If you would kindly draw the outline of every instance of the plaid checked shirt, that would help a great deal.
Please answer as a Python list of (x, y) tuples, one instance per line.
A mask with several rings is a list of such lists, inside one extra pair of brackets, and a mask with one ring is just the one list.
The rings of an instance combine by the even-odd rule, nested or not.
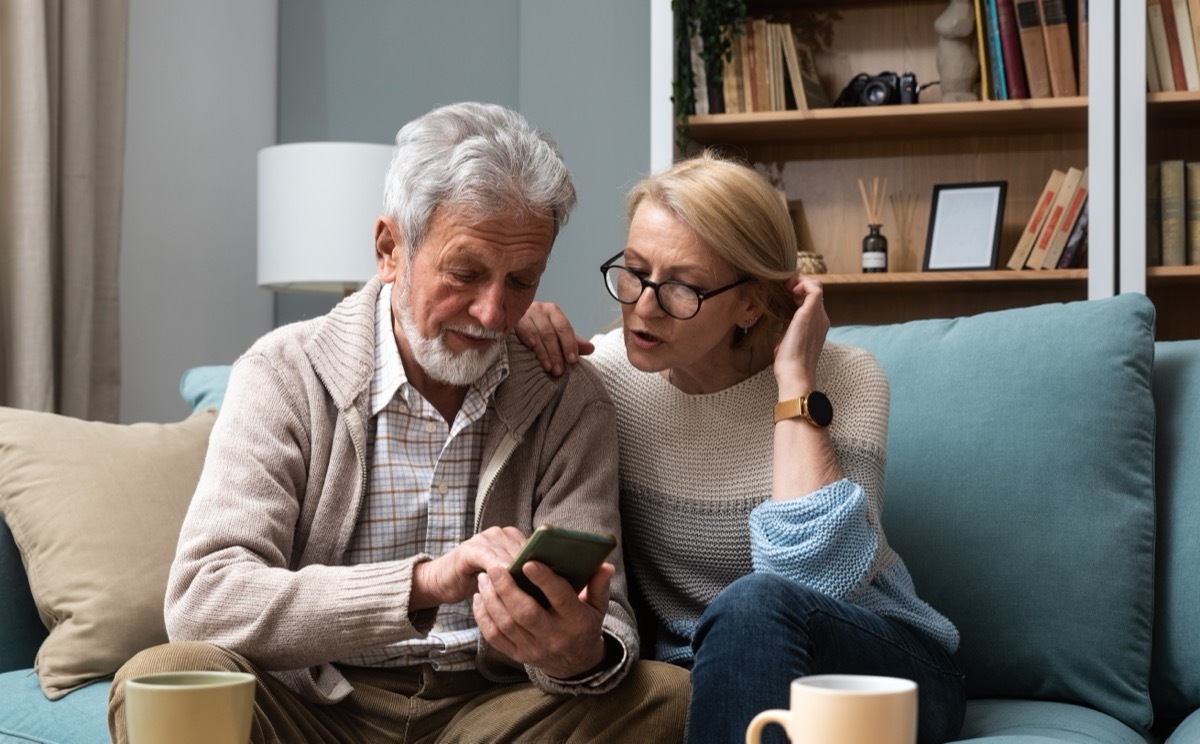
[[(375, 372), (370, 385), (370, 410), (374, 425), (368, 427), (369, 482), (367, 496), (347, 554), (347, 563), (354, 564), (398, 560), (423, 552), (436, 557), (446, 553), (473, 534), (473, 508), (484, 438), (491, 420), (487, 403), (508, 372), (506, 353), (470, 389), (453, 423), (448, 425), (435, 408), (407, 381), (394, 336), (390, 305), (391, 285), (384, 285), (376, 306)], [(440, 607), (432, 630), (426, 638), (403, 641), (343, 659), (342, 663), (359, 666), (406, 666), (428, 663), (438, 672), (474, 669), (478, 635), (469, 600)]]

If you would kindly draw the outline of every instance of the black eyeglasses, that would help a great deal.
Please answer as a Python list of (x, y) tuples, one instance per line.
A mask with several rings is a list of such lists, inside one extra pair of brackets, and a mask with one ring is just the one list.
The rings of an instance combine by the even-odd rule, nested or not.
[(652, 288), (658, 303), (664, 312), (675, 319), (686, 320), (695, 316), (699, 311), (702, 301), (749, 281), (750, 277), (744, 277), (724, 286), (708, 291), (674, 280), (657, 283), (650, 281), (640, 274), (616, 262), (623, 257), (623, 250), (605, 262), (600, 268), (604, 277), (606, 289), (613, 298), (623, 304), (633, 304), (638, 301), (647, 287)]

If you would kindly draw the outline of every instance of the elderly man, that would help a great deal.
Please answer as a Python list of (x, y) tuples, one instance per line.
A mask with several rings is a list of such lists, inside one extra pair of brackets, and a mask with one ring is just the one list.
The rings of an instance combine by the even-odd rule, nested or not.
[(550, 600), (546, 609), (516, 585), (506, 568), (534, 527), (541, 523), (619, 534), (616, 439), (613, 407), (594, 371), (582, 365), (558, 380), (545, 375), (533, 354), (508, 336), (533, 299), (555, 238), (575, 203), (574, 185), (552, 141), (514, 112), (492, 105), (460, 104), (435, 110), (400, 129), (374, 236), (379, 276), (323, 317), (270, 332), (237, 361), (170, 575), (166, 601), (167, 627), (172, 643), (147, 650), (122, 667), (112, 688), (108, 721), (115, 741), (124, 741), (124, 681), (134, 675), (175, 669), (217, 669), (250, 672), (258, 679), (252, 742), (583, 741), (665, 741), (681, 739), (688, 694), (686, 671), (641, 660), (619, 552), (580, 591), (535, 562), (525, 572)]

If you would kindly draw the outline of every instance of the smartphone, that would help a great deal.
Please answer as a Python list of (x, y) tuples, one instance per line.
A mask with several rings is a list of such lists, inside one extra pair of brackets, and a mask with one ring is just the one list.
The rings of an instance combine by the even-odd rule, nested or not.
[(552, 525), (541, 525), (534, 531), (509, 567), (509, 572), (520, 587), (547, 609), (550, 605), (543, 592), (526, 577), (522, 569), (525, 562), (533, 560), (542, 563), (567, 580), (577, 592), (584, 588), (617, 544), (615, 535), (571, 529)]

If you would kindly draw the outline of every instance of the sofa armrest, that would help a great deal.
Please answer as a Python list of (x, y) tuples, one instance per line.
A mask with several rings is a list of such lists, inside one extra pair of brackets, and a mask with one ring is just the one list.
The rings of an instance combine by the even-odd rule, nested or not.
[(47, 632), (39, 618), (19, 552), (7, 525), (0, 518), (0, 672), (31, 668), (41, 642), (46, 638)]

